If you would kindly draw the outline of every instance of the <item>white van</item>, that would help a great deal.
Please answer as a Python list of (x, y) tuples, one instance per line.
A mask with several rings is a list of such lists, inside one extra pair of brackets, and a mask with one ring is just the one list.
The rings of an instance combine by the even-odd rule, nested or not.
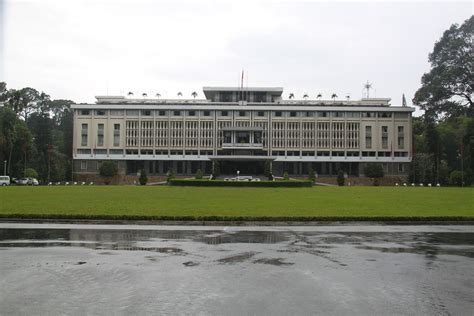
[(10, 177), (8, 176), (0, 176), (0, 184), (1, 186), (5, 186), (10, 185)]

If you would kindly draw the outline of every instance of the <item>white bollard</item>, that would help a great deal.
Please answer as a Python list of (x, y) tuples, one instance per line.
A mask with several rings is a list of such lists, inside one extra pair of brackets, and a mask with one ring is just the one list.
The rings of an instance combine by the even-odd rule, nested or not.
[(87, 183), (83, 182), (82, 181), (81, 185), (85, 185)]
[(419, 186), (422, 187), (423, 187), (423, 183), (420, 183)]
[(403, 183), (403, 186), (406, 187), (408, 185), (405, 183)]
[(438, 184), (435, 186), (440, 187), (440, 183), (436, 183)]
[(431, 187), (433, 185), (430, 183), (428, 183), (428, 187)]
[(400, 185), (397, 183), (394, 185), (398, 187)]
[(412, 183), (411, 186), (414, 187), (415, 185), (415, 183)]

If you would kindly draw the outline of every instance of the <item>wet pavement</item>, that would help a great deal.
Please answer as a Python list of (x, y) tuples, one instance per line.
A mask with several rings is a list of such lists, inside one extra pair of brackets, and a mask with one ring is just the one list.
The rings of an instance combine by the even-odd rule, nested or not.
[(299, 227), (233, 227), (109, 225), (25, 224), (0, 223), (0, 315), (20, 314), (51, 315), (112, 314), (293, 315), (319, 314), (324, 315), (376, 315), (411, 314), (472, 315), (474, 308), (474, 227), (469, 225), (429, 226), (405, 226), (359, 225)]

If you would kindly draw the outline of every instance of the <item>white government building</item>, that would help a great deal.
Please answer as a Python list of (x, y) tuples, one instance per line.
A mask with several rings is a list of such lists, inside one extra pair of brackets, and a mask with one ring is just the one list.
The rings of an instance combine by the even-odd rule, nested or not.
[(265, 161), (271, 161), (274, 175), (281, 176), (285, 170), (291, 175), (306, 176), (311, 168), (320, 176), (334, 176), (341, 169), (350, 176), (362, 175), (366, 163), (381, 163), (387, 175), (406, 176), (412, 153), (412, 107), (390, 105), (390, 98), (364, 98), (360, 100), (286, 100), (282, 99), (283, 87), (252, 87), (246, 88), (224, 87), (203, 87), (205, 99), (166, 99), (132, 98), (121, 96), (97, 96), (95, 104), (73, 104), (74, 116), (73, 159), (75, 175), (97, 175), (102, 161), (112, 160), (117, 162), (120, 175), (135, 175), (143, 168), (150, 175), (162, 175), (173, 169), (177, 175), (193, 175), (199, 168), (206, 174), (211, 173), (213, 163), (218, 160), (221, 174), (233, 175), (238, 169), (242, 175), (262, 175)]

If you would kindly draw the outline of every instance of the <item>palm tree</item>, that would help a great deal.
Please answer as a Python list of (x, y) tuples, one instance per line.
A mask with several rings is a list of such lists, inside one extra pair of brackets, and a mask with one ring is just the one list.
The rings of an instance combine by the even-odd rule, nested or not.
[(304, 98), (305, 100), (309, 98), (309, 96), (306, 92), (303, 96), (303, 100)]
[(336, 93), (333, 93), (331, 96), (331, 98), (335, 101), (336, 98), (338, 97)]
[(289, 95), (289, 99), (294, 99), (294, 93), (290, 93)]
[(130, 91), (130, 93), (129, 91), (127, 95), (130, 97), (131, 97), (135, 94), (134, 93)]
[(320, 92), (319, 94), (318, 92), (317, 99), (321, 99), (322, 98), (322, 94)]
[(191, 95), (193, 96), (194, 100), (197, 96), (198, 95), (197, 92), (194, 91), (193, 93), (192, 91)]
[(350, 94), (347, 94), (346, 97), (347, 101), (351, 100), (350, 99)]
[(157, 97), (158, 99), (162, 96), (161, 95), (160, 93), (156, 93), (155, 97), (156, 95), (156, 99)]
[(145, 98), (147, 97), (147, 93), (142, 93), (142, 97)]
[(179, 97), (181, 97), (183, 95), (182, 92), (178, 92), (177, 95)]

